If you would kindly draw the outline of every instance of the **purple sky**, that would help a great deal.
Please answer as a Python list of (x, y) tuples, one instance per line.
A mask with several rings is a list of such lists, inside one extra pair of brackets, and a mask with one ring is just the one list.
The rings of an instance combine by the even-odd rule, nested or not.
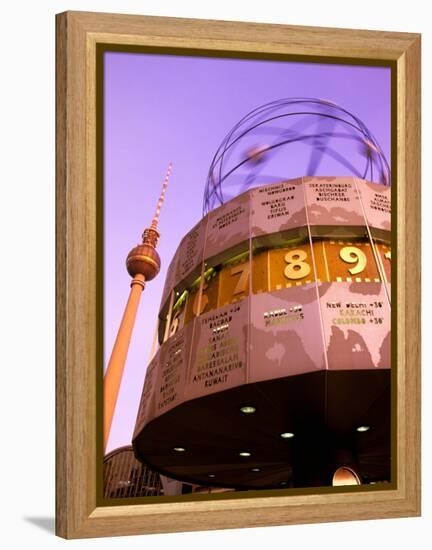
[[(222, 139), (237, 121), (252, 109), (273, 100), (292, 97), (316, 97), (330, 100), (352, 112), (362, 120), (376, 137), (388, 159), (390, 155), (390, 69), (386, 68), (224, 59), (120, 53), (105, 53), (105, 170), (104, 193), (105, 220), (104, 235), (105, 272), (104, 287), (105, 318), (104, 323), (105, 366), (109, 358), (129, 292), (130, 279), (125, 267), (127, 252), (140, 241), (143, 229), (150, 224), (169, 160), (173, 161), (173, 171), (161, 214), (159, 227), (161, 234), (158, 250), (162, 260), (161, 272), (156, 279), (148, 283), (142, 297), (130, 348), (107, 450), (130, 443), (155, 329), (166, 269), (182, 237), (201, 218), (203, 193), (210, 162)], [(316, 175), (342, 175), (348, 173), (343, 167), (335, 168), (334, 164), (324, 158)], [(302, 175), (297, 155), (288, 158), (297, 161), (280, 174), (280, 163), (277, 174), (287, 178)]]

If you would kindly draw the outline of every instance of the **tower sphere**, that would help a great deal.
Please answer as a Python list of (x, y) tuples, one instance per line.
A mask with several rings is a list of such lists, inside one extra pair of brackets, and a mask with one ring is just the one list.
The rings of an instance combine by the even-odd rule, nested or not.
[(161, 262), (159, 255), (155, 248), (148, 244), (143, 243), (138, 245), (131, 250), (126, 259), (126, 267), (131, 277), (134, 277), (139, 274), (143, 275), (146, 281), (152, 280), (159, 273)]

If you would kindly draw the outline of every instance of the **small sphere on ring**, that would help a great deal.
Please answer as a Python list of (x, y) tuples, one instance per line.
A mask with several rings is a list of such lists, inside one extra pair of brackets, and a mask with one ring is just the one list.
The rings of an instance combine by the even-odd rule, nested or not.
[(152, 280), (159, 273), (161, 262), (159, 255), (154, 247), (144, 244), (135, 246), (128, 255), (126, 261), (126, 265), (128, 272), (131, 277), (134, 277), (139, 274), (143, 275), (146, 281)]

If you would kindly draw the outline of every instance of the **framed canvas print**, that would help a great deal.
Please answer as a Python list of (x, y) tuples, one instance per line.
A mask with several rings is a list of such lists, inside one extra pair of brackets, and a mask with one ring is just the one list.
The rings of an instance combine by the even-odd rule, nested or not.
[(59, 13), (57, 20), (57, 534), (67, 538), (213, 529), (420, 515), (420, 36), (415, 34), (362, 31), (76, 12)]

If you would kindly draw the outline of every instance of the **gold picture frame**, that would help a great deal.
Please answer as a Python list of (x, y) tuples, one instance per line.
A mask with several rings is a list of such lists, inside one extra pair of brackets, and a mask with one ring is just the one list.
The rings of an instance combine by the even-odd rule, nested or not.
[[(56, 533), (63, 538), (75, 538), (140, 534), (414, 516), (420, 515), (420, 34), (356, 30), (80, 12), (66, 12), (57, 15), (56, 99), (57, 103), (56, 135), (56, 259)], [(183, 49), (229, 53), (233, 57), (272, 56), (282, 58), (346, 62), (369, 61), (371, 65), (384, 62), (393, 68), (392, 91), (395, 110), (392, 129), (393, 151), (398, 152), (392, 167), (396, 180), (393, 218), (396, 222), (393, 247), (397, 251), (395, 300), (398, 306), (392, 310), (394, 339), (392, 348), (397, 365), (392, 378), (392, 396), (395, 409), (392, 434), (397, 458), (394, 462), (395, 482), (386, 490), (353, 491), (348, 488), (337, 491), (303, 492), (274, 496), (223, 498), (219, 495), (199, 499), (113, 506), (98, 505), (98, 462), (102, 448), (96, 435), (102, 422), (97, 413), (98, 389), (97, 363), (102, 359), (98, 350), (97, 305), (103, 286), (97, 282), (98, 238), (97, 210), (98, 206), (97, 180), (98, 162), (97, 124), (97, 56), (99, 46), (107, 43), (131, 47), (144, 46), (150, 49)]]

